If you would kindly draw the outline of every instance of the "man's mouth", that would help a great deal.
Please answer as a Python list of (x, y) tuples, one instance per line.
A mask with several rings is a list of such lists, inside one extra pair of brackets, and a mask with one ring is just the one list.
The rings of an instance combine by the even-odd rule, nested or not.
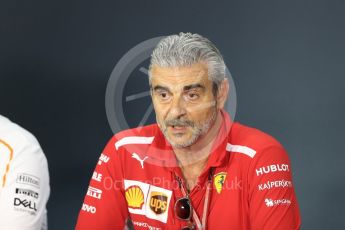
[(177, 132), (181, 131), (185, 131), (187, 128), (187, 126), (180, 126), (172, 125), (174, 126), (169, 126), (171, 127), (173, 131)]

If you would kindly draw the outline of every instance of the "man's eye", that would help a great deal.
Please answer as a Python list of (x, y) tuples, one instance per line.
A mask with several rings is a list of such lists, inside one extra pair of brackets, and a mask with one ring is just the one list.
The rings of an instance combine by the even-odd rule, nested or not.
[(168, 100), (169, 98), (169, 94), (166, 92), (158, 92), (158, 95), (161, 100)]
[(199, 95), (196, 93), (188, 93), (188, 98), (194, 100), (199, 98)]

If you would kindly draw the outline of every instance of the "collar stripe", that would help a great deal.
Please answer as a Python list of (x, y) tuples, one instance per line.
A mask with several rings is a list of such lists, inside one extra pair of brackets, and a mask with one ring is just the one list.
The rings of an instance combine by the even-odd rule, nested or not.
[(118, 148), (124, 145), (133, 144), (151, 144), (153, 142), (154, 136), (150, 137), (134, 136), (128, 136), (130, 137), (125, 137), (119, 140), (115, 143), (115, 147), (117, 151), (118, 149)]
[(237, 145), (233, 145), (229, 143), (227, 143), (226, 150), (227, 151), (231, 152), (235, 152), (242, 153), (252, 158), (255, 156), (256, 152), (256, 151), (246, 146)]

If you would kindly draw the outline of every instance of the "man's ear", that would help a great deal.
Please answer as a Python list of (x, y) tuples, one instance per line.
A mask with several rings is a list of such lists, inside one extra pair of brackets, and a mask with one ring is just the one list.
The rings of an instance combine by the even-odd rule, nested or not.
[(227, 78), (225, 78), (221, 83), (219, 86), (217, 96), (217, 108), (219, 109), (223, 109), (229, 93), (229, 83)]

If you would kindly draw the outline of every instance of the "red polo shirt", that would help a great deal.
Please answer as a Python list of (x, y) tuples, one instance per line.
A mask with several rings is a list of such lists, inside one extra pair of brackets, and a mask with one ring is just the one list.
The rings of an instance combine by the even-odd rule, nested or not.
[[(272, 137), (258, 130), (236, 123), (232, 123), (227, 113), (223, 111), (223, 124), (218, 135), (205, 168), (198, 179), (198, 183), (190, 192), (191, 202), (200, 219), (202, 218), (207, 184), (210, 168), (213, 168), (212, 181), (212, 187), (207, 217), (207, 230), (232, 229), (236, 230), (245, 229), (299, 229), (301, 224), (300, 215), (292, 181), (292, 172), (287, 153), (281, 145)], [(183, 178), (180, 168), (176, 166), (176, 160), (170, 144), (166, 141), (157, 124), (124, 131), (117, 134), (110, 140), (100, 157), (94, 172), (80, 212), (76, 229), (80, 230), (87, 229), (124, 229), (127, 217), (131, 219), (135, 229), (167, 229), (178, 230), (187, 225), (186, 221), (179, 220), (174, 213), (175, 201), (183, 196), (177, 180)]]

